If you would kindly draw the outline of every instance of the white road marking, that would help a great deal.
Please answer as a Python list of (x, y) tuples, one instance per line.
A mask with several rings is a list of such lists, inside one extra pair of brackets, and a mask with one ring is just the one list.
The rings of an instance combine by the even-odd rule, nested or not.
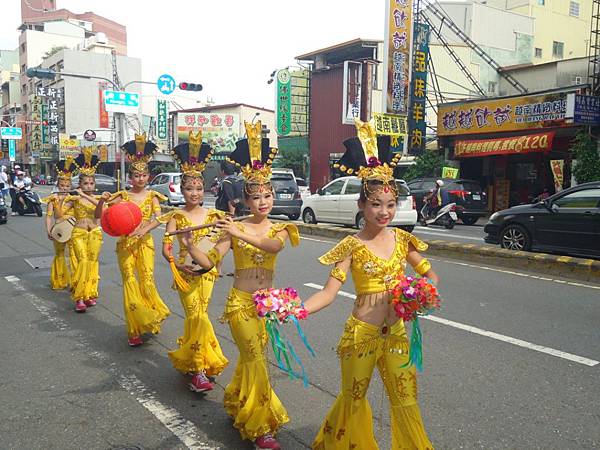
[[(525, 273), (491, 267), (478, 265), (456, 261), (447, 260), (433, 257), (428, 257), (429, 260), (443, 262), (445, 263), (484, 270), (516, 276), (524, 278), (528, 278), (555, 283), (596, 290), (600, 290), (600, 285), (594, 285), (558, 279), (555, 279), (541, 276)], [(310, 238), (301, 236), (301, 239), (332, 245), (336, 244), (339, 241)]]
[(484, 244), (483, 237), (477, 237), (455, 234), (451, 233), (447, 233), (440, 231), (434, 231), (421, 227), (416, 227), (414, 231), (415, 234), (425, 234), (444, 237), (447, 238), (455, 238), (469, 240), (477, 241)]
[[(122, 370), (106, 355), (94, 350), (90, 342), (84, 335), (80, 335), (75, 342), (87, 355), (99, 362), (111, 372), (120, 386), (153, 415), (183, 443), (190, 450), (212, 450), (216, 448), (201, 441), (201, 433), (193, 423), (185, 418), (175, 409), (167, 406), (157, 400), (155, 392), (150, 389), (133, 374)], [(44, 317), (60, 331), (69, 331), (69, 324), (55, 315), (52, 309), (46, 306), (44, 301), (34, 294), (27, 291), (17, 276), (5, 276), (6, 280), (11, 283), (16, 290), (21, 292), (38, 311)]]
[[(590, 359), (558, 350), (532, 343), (522, 340), (465, 324), (431, 315), (421, 317), (428, 320), (483, 336), (518, 346), (574, 362), (592, 367), (600, 364), (600, 361)], [(322, 290), (324, 286), (312, 283), (306, 283), (305, 286), (318, 290)], [(339, 290), (338, 294), (345, 297), (354, 299), (357, 297), (353, 294)]]

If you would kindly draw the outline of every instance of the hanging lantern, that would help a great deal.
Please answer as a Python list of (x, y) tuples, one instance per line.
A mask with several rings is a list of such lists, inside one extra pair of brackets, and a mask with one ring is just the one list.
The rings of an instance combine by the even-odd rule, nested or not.
[(142, 220), (142, 214), (138, 205), (129, 201), (123, 201), (114, 205), (103, 211), (101, 219), (101, 224), (104, 231), (111, 236), (116, 237), (127, 235), (134, 231), (140, 224)]

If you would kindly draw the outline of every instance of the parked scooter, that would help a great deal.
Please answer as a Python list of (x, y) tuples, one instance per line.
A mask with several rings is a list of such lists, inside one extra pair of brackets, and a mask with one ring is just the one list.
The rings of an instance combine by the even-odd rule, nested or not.
[[(28, 188), (22, 188), (16, 193), (15, 200), (15, 211), (21, 216), (28, 214), (35, 214), (40, 218), (43, 214), (40, 198), (37, 193)], [(19, 200), (22, 199), (23, 203)]]
[(440, 208), (435, 214), (435, 216), (429, 216), (428, 202), (427, 204), (426, 202), (421, 210), (421, 218), (420, 222), (422, 226), (435, 225), (443, 226), (447, 229), (452, 229), (457, 221), (458, 220), (458, 216), (456, 212), (457, 207), (456, 203), (450, 203)]
[[(8, 216), (8, 212), (5, 201), (4, 197), (0, 194), (0, 224), (5, 224), (7, 221)], [(4, 183), (0, 183), (0, 190), (4, 189)]]

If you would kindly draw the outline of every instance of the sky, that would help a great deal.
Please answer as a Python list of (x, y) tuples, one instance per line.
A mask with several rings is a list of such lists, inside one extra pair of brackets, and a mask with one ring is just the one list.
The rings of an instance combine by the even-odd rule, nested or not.
[[(197, 99), (212, 98), (216, 104), (243, 103), (273, 109), (275, 100), (274, 84), (266, 84), (273, 70), (295, 64), (295, 56), (356, 38), (383, 39), (385, 0), (256, 0), (252, 1), (236, 0), (56, 0), (57, 8), (65, 8), (77, 13), (92, 11), (127, 26), (128, 56), (141, 58), (143, 79), (147, 81), (154, 81), (163, 73), (171, 74), (176, 80), (202, 83), (204, 90), (200, 93), (185, 94)], [(20, 23), (20, 0), (0, 0), (0, 49), (15, 49), (18, 45), (18, 27)], [(145, 87), (144, 93), (153, 88)]]

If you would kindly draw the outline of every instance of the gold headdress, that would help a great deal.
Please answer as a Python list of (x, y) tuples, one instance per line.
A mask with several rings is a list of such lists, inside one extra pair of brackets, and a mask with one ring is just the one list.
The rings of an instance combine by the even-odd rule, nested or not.
[(94, 154), (95, 147), (85, 147), (81, 149), (81, 153), (75, 158), (74, 162), (78, 169), (81, 174), (91, 176), (95, 175), (96, 169), (100, 162), (98, 156)]
[(346, 152), (334, 166), (347, 175), (354, 175), (362, 180), (367, 192), (371, 194), (376, 193), (369, 186), (368, 181), (379, 181), (383, 190), (397, 192), (394, 176), (394, 169), (401, 157), (401, 154), (393, 154), (390, 149), (390, 136), (377, 136), (372, 122), (365, 122), (355, 119), (355, 123), (357, 131), (357, 137), (348, 139), (343, 143), (346, 148)]
[(245, 123), (247, 138), (238, 141), (234, 150), (227, 158), (228, 161), (241, 169), (241, 173), (244, 179), (247, 184), (264, 184), (269, 182), (272, 175), (271, 166), (278, 150), (275, 148), (270, 148), (268, 139), (262, 137), (262, 125), (259, 120), (254, 124)]
[(67, 156), (65, 160), (60, 160), (56, 165), (57, 176), (58, 180), (64, 180), (71, 181), (71, 177), (72, 177), (76, 169), (74, 162), (74, 158), (71, 156)]
[(176, 146), (171, 153), (181, 166), (181, 169), (184, 175), (201, 178), (204, 170), (213, 153), (213, 149), (207, 144), (202, 142), (202, 130), (199, 130), (195, 135), (193, 131), (189, 131), (189, 142), (183, 143)]
[(127, 142), (121, 148), (126, 152), (128, 160), (130, 161), (132, 169), (138, 172), (148, 172), (148, 163), (152, 158), (157, 149), (157, 147), (155, 143), (146, 140), (146, 134), (144, 133), (140, 135), (135, 134), (135, 139)]

